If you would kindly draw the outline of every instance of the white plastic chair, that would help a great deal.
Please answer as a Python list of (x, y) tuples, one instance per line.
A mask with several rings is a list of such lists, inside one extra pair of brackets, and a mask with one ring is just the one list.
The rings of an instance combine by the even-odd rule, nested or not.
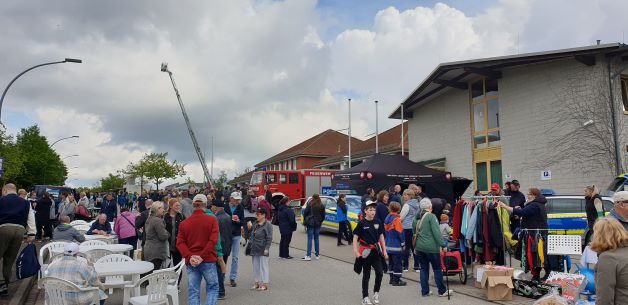
[(38, 278), (41, 279), (43, 273), (47, 269), (48, 265), (46, 262), (46, 257), (49, 257), (51, 259), (56, 255), (54, 254), (62, 253), (65, 246), (68, 242), (50, 242), (40, 248), (39, 255), (40, 272), (39, 273)]
[[(132, 284), (132, 281), (128, 281), (124, 279), (124, 276), (120, 275), (115, 276), (106, 276), (105, 278), (104, 287), (108, 288), (109, 294), (112, 294), (114, 288), (123, 288), (127, 285)], [(95, 262), (98, 263), (110, 263), (123, 262), (127, 262), (134, 261), (130, 257), (120, 254), (111, 254), (102, 257)]]
[(96, 239), (97, 240), (90, 240), (82, 242), (80, 245), (85, 246), (90, 246), (103, 245), (107, 245), (107, 243), (105, 241)]
[(95, 262), (101, 258), (105, 256), (113, 254), (113, 252), (109, 250), (103, 249), (95, 249), (84, 252), (84, 253), (90, 262)]
[[(129, 304), (136, 305), (169, 305), (167, 292), (166, 294), (168, 284), (170, 281), (178, 276), (174, 271), (163, 271), (161, 272), (155, 272), (144, 277), (132, 285), (126, 285), (124, 289), (124, 294), (123, 305)], [(130, 296), (132, 292), (136, 288), (141, 286), (144, 282), (148, 282), (146, 289), (146, 295)]]
[(177, 275), (175, 279), (169, 281), (167, 289), (167, 294), (172, 300), (172, 305), (179, 305), (179, 281), (182, 271), (182, 270), (185, 265), (185, 259), (182, 259), (180, 263), (173, 267), (154, 271), (154, 273), (167, 272), (171, 271), (176, 272)]
[(45, 289), (46, 298), (45, 305), (64, 305), (68, 304), (66, 294), (69, 293), (78, 293), (76, 292), (91, 293), (93, 296), (89, 305), (99, 305), (100, 303), (98, 289), (97, 287), (82, 288), (71, 282), (63, 279), (52, 277), (46, 277), (39, 280), (39, 287)]
[(82, 220), (75, 220), (71, 222), (70, 221), (70, 225), (74, 226), (77, 225), (88, 225), (88, 223), (86, 221)]

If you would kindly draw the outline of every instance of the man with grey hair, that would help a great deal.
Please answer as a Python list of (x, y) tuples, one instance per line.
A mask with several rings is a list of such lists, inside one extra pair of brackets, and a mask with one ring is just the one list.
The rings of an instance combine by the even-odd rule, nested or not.
[(395, 185), (389, 199), (389, 202), (397, 202), (401, 204), (402, 202), (401, 193), (401, 189), (402, 189), (400, 185)]
[(86, 233), (86, 235), (104, 235), (111, 234), (112, 232), (112, 228), (110, 223), (106, 214), (102, 213), (103, 214), (100, 214), (97, 220), (93, 222), (90, 228)]
[(182, 192), (181, 209), (181, 213), (186, 217), (184, 218), (189, 218), (191, 215), (193, 211), (193, 204), (191, 198), (189, 198), (189, 193), (187, 190), (183, 190)]
[(19, 251), (25, 234), (28, 233), (27, 243), (32, 243), (34, 239), (36, 231), (34, 216), (32, 212), (30, 203), (26, 200), (18, 196), (16, 186), (10, 182), (2, 188), (2, 197), (0, 197), (0, 256), (2, 259), (2, 272), (0, 276), (0, 295), (8, 295), (8, 285), (12, 272), (13, 265)]

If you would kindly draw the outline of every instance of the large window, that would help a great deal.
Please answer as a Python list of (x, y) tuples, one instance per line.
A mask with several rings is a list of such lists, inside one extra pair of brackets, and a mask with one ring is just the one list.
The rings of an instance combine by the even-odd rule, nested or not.
[(496, 161), (480, 162), (475, 163), (476, 181), (476, 186), (477, 190), (485, 192), (489, 190), (492, 183), (498, 183), (501, 187), (502, 183), (503, 185), (501, 160), (494, 160)]
[(481, 79), (470, 84), (470, 89), (473, 118), (473, 142), (474, 148), (479, 149), (483, 148), (500, 146), (500, 137), (499, 126), (500, 128), (499, 111), (498, 86), (497, 80)]

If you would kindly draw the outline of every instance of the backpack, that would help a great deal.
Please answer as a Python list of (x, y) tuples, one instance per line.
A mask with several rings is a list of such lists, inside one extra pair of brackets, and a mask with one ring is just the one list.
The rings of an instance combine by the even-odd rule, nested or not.
[(36, 246), (31, 243), (26, 246), (22, 251), (18, 257), (16, 261), (16, 279), (22, 279), (30, 277), (36, 275), (40, 269), (40, 265), (38, 259)]

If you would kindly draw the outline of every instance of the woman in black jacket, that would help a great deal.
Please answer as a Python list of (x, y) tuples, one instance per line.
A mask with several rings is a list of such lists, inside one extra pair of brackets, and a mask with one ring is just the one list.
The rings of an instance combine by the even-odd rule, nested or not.
[(50, 210), (53, 203), (50, 198), (50, 194), (46, 192), (34, 205), (34, 209), (36, 213), (36, 218), (35, 216), (37, 230), (36, 235), (36, 239), (42, 239), (42, 226), (43, 228), (43, 237), (52, 239), (52, 227), (50, 221)]
[(165, 227), (170, 235), (169, 240), (169, 244), (170, 256), (174, 267), (183, 259), (176, 247), (176, 241), (180, 223), (186, 218), (181, 212), (181, 206), (179, 201), (175, 198), (169, 200), (169, 208), (168, 212), (164, 217)]
[(311, 261), (312, 243), (314, 241), (315, 251), (315, 255), (316, 259), (320, 259), (320, 251), (319, 240), (320, 230), (323, 222), (325, 218), (325, 208), (318, 194), (313, 194), (312, 199), (308, 204), (306, 208), (303, 213), (304, 224), (307, 229), (308, 239), (306, 256), (302, 259), (305, 261)]
[(596, 220), (600, 217), (604, 217), (605, 212), (602, 201), (598, 188), (594, 185), (584, 187), (585, 203), (585, 208), (587, 219), (588, 226), (588, 230), (585, 237), (585, 246), (589, 243), (593, 234), (593, 228)]
[(286, 259), (292, 259), (293, 257), (289, 255), (289, 248), (292, 237), (293, 232), (296, 231), (297, 225), (294, 212), (288, 205), (290, 198), (286, 196), (279, 202), (278, 209), (277, 219), (281, 238), (280, 242), (279, 257)]

